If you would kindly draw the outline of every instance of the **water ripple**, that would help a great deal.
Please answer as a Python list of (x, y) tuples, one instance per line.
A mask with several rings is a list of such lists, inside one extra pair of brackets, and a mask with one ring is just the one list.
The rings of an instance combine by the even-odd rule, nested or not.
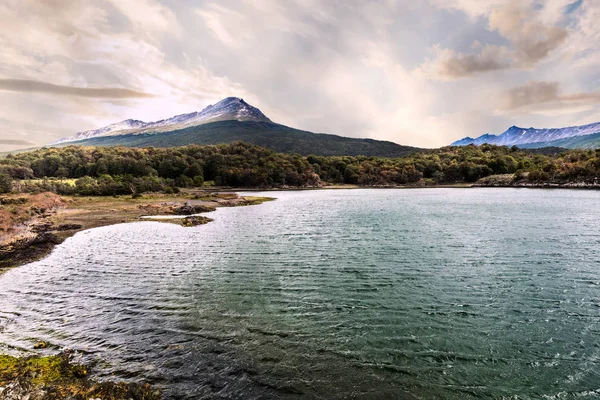
[(38, 339), (79, 351), (84, 361), (95, 362), (98, 379), (142, 380), (164, 388), (168, 398), (185, 399), (242, 398), (445, 398), (597, 398), (600, 375), (600, 303), (598, 267), (600, 263), (599, 192), (579, 191), (425, 189), (288, 192), (276, 193), (278, 201), (253, 207), (220, 209), (211, 215), (216, 221), (193, 229), (147, 221), (83, 231), (60, 245), (47, 259), (12, 270), (0, 277), (0, 352), (26, 353)]

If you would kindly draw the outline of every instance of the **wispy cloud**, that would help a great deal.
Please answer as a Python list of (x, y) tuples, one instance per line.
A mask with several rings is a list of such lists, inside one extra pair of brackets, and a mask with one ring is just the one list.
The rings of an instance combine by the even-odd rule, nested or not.
[(600, 103), (600, 91), (569, 93), (563, 93), (560, 83), (555, 81), (529, 81), (523, 85), (512, 88), (508, 90), (500, 97), (499, 106), (500, 110), (508, 112), (521, 112), (545, 114), (552, 112), (570, 112), (587, 110), (592, 108)]
[(45, 82), (19, 79), (0, 79), (0, 90), (10, 91), (44, 93), (63, 96), (74, 96), (94, 98), (115, 99), (142, 98), (156, 97), (148, 93), (128, 89), (118, 88), (97, 88), (81, 87), (57, 85)]
[(29, 141), (13, 139), (0, 139), (0, 144), (4, 145), (15, 146), (30, 146), (35, 144)]

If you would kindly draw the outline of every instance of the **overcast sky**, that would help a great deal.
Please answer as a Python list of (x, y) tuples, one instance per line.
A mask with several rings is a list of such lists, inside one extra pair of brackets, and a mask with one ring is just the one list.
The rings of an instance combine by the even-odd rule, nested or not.
[(510, 126), (560, 127), (600, 121), (600, 0), (508, 0), (163, 0), (3, 0), (0, 4), (0, 151), (44, 144), (79, 131), (96, 128), (128, 118), (150, 121), (199, 110), (228, 96), (236, 96), (261, 109), (271, 120), (297, 128), (355, 137), (368, 137), (423, 147), (439, 147), (465, 136), (478, 136), (486, 132), (500, 133)]

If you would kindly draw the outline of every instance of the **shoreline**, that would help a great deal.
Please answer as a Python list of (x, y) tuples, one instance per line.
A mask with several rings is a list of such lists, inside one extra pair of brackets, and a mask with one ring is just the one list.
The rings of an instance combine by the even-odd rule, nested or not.
[[(177, 195), (147, 194), (139, 198), (83, 196), (73, 197), (48, 194), (54, 201), (51, 207), (41, 207), (42, 212), (36, 213), (26, 220), (15, 222), (10, 229), (5, 229), (0, 246), (0, 275), (13, 268), (44, 258), (60, 243), (79, 232), (90, 229), (123, 223), (146, 221), (177, 224), (186, 227), (190, 227), (205, 224), (213, 220), (198, 214), (214, 211), (216, 208), (255, 205), (275, 199), (266, 197), (240, 196), (234, 193), (211, 192), (204, 190), (190, 190)], [(17, 202), (13, 209), (20, 209), (25, 216), (39, 208), (35, 196), (17, 195), (3, 198)], [(170, 216), (175, 218), (152, 218), (152, 217)]]
[(519, 182), (509, 183), (489, 183), (475, 182), (466, 184), (431, 185), (415, 186), (369, 186), (347, 185), (338, 185), (315, 187), (296, 187), (274, 188), (256, 188), (224, 187), (206, 188), (205, 190), (209, 192), (224, 192), (228, 193), (235, 192), (274, 192), (297, 191), (328, 190), (346, 190), (369, 189), (387, 190), (422, 189), (468, 189), (491, 188), (515, 188), (538, 189), (569, 189), (592, 190), (600, 190), (600, 184), (594, 184), (570, 182), (564, 183), (533, 183), (529, 182), (523, 183)]
[[(458, 189), (491, 188), (554, 189), (600, 190), (600, 184), (596, 183), (565, 182), (561, 183), (544, 182), (538, 183), (514, 181), (508, 175), (485, 177), (474, 183), (463, 183), (444, 185), (363, 186), (346, 184), (342, 185), (328, 185), (313, 187), (246, 188), (236, 187), (212, 187), (188, 189), (179, 194), (173, 195), (153, 193), (136, 198), (129, 196), (62, 196), (46, 193), (40, 195), (51, 195), (56, 198), (50, 208), (38, 207), (34, 204), (24, 204), (37, 212), (27, 220), (19, 222), (20, 229), (16, 229), (13, 234), (5, 233), (0, 244), (0, 275), (12, 268), (42, 259), (67, 238), (81, 231), (98, 227), (130, 222), (149, 221), (180, 224), (185, 227), (195, 226), (211, 222), (211, 219), (197, 214), (213, 211), (218, 207), (254, 205), (275, 199), (252, 196), (239, 196), (236, 192), (275, 192), (325, 190), (388, 189), (439, 189), (443, 188)], [(25, 197), (36, 197), (23, 194), (14, 194), (0, 199), (18, 200)], [(188, 210), (183, 213), (174, 210), (187, 205)], [(176, 218), (150, 218), (153, 216), (171, 216)]]
[(210, 192), (253, 192), (274, 192), (297, 191), (328, 190), (344, 190), (367, 189), (414, 189), (437, 188), (471, 188), (472, 184), (457, 183), (459, 184), (437, 185), (410, 185), (388, 186), (363, 186), (350, 184), (336, 185), (328, 185), (309, 187), (285, 187), (255, 188), (233, 187), (208, 187), (203, 189)]
[[(13, 228), (12, 235), (3, 227), (2, 243), (0, 247), (0, 275), (9, 270), (44, 258), (60, 243), (79, 232), (94, 228), (132, 222), (146, 221), (172, 223), (187, 227), (205, 224), (213, 220), (198, 214), (214, 211), (218, 208), (256, 205), (276, 199), (267, 197), (241, 196), (234, 193), (209, 193), (205, 191), (188, 191), (177, 196), (157, 194), (146, 195), (138, 198), (88, 197), (69, 197), (46, 193), (31, 196), (23, 195), (1, 197), (3, 206), (12, 205), (13, 214), (22, 211), (21, 215), (31, 215), (28, 220), (19, 220)], [(60, 353), (48, 356), (37, 354), (20, 357), (0, 354), (0, 397), (15, 398), (81, 398), (100, 398), (108, 400), (123, 400), (127, 399), (156, 400), (161, 398), (161, 392), (148, 384), (129, 383), (124, 381), (107, 381), (99, 382), (89, 377), (88, 366), (75, 363), (70, 352), (64, 348)], [(46, 348), (51, 345), (46, 342), (40, 342), (33, 345), (32, 350)], [(39, 207), (40, 198), (51, 199), (50, 207)], [(174, 218), (159, 219), (159, 216), (169, 216)]]

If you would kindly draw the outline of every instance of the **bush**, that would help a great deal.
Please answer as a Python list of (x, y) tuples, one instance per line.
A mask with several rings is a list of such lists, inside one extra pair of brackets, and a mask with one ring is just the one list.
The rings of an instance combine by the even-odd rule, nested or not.
[(13, 182), (12, 178), (8, 175), (4, 173), (0, 173), (0, 193), (8, 193), (12, 191)]

